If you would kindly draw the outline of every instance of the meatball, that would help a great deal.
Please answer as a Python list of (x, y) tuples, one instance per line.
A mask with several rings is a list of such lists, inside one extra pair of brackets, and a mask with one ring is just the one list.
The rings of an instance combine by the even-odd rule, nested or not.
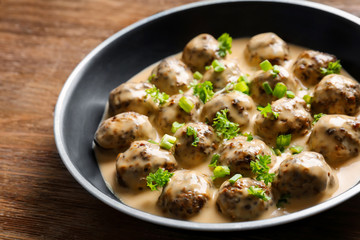
[(200, 117), (200, 121), (207, 122), (212, 125), (217, 112), (224, 109), (229, 109), (227, 116), (230, 121), (238, 123), (240, 127), (245, 127), (249, 125), (250, 118), (251, 116), (251, 112), (256, 110), (256, 106), (252, 99), (247, 95), (237, 91), (231, 91), (233, 92), (219, 94), (209, 101), (204, 105)]
[(159, 145), (151, 143), (147, 141), (135, 141), (131, 143), (130, 148), (124, 152), (119, 154), (117, 158), (116, 167), (117, 176), (118, 182), (121, 186), (127, 187), (133, 190), (142, 190), (146, 188), (147, 183), (146, 178), (149, 173), (154, 173), (160, 168), (167, 169), (165, 170), (172, 171), (177, 168), (177, 163), (172, 153), (166, 150), (161, 149)]
[(246, 46), (245, 51), (245, 55), (249, 62), (254, 65), (258, 65), (260, 63), (265, 60), (269, 60), (272, 64), (276, 64), (281, 65), (284, 61), (288, 59), (289, 53), (289, 48), (287, 44), (279, 37), (274, 33), (268, 32), (270, 33), (264, 33), (256, 35), (251, 38)]
[(329, 54), (311, 50), (306, 50), (299, 55), (296, 61), (293, 66), (293, 72), (295, 77), (307, 86), (312, 86), (317, 84), (324, 76), (321, 72), (321, 68), (327, 68), (329, 63), (337, 60), (335, 56)]
[(358, 156), (360, 147), (360, 121), (358, 118), (342, 115), (327, 115), (322, 117), (315, 125), (309, 139), (308, 144), (311, 150), (321, 153), (325, 158), (330, 165), (342, 163), (346, 160), (350, 158)]
[(256, 134), (262, 137), (267, 141), (272, 142), (278, 135), (287, 134), (292, 134), (293, 138), (295, 136), (304, 135), (310, 130), (312, 121), (312, 117), (307, 106), (306, 102), (302, 99), (297, 97), (290, 99), (285, 97), (280, 99), (276, 101), (271, 105), (272, 111), (278, 113), (277, 119), (270, 113), (268, 113), (268, 117), (264, 117), (260, 112), (256, 116), (254, 129)]
[(174, 172), (174, 174), (170, 180), (164, 188), (158, 200), (157, 205), (166, 213), (175, 217), (185, 219), (193, 216), (197, 214), (203, 208), (206, 203), (210, 198), (211, 194), (211, 181), (207, 176), (195, 171), (189, 170), (179, 170)]
[(271, 71), (265, 72), (261, 70), (256, 72), (251, 79), (250, 84), (250, 92), (251, 96), (254, 100), (254, 101), (263, 106), (265, 106), (275, 100), (277, 98), (271, 94), (267, 94), (264, 89), (263, 84), (264, 82), (268, 82), (272, 89), (274, 89), (277, 83), (284, 83), (287, 87), (287, 89), (296, 92), (297, 87), (297, 83), (294, 79), (290, 77), (290, 75), (286, 69), (280, 66), (279, 67), (279, 73), (274, 77)]
[(357, 114), (360, 104), (360, 84), (354, 80), (343, 76), (335, 74), (331, 74), (323, 78), (316, 86), (314, 90), (314, 94), (313, 101), (311, 105), (312, 110), (316, 113), (341, 114), (352, 115)]
[(208, 81), (212, 82), (213, 86), (213, 88), (215, 92), (224, 88), (225, 88), (228, 83), (235, 82), (238, 80), (241, 75), (241, 72), (238, 64), (234, 61), (224, 60), (222, 60), (218, 62), (220, 62), (224, 65), (225, 69), (221, 72), (216, 72), (215, 73), (214, 68), (210, 68), (209, 70), (205, 72), (203, 79), (203, 81)]
[(154, 69), (151, 74), (151, 82), (161, 91), (171, 95), (179, 93), (179, 90), (185, 91), (188, 90), (189, 85), (193, 78), (192, 73), (188, 67), (181, 61), (173, 57), (162, 60)]
[[(174, 136), (177, 138), (175, 146), (175, 158), (182, 166), (187, 167), (191, 167), (197, 165), (206, 161), (215, 149), (217, 149), (216, 135), (212, 127), (207, 125), (203, 123), (189, 123), (178, 129)], [(198, 142), (195, 147), (193, 144), (195, 140), (194, 135), (187, 135), (188, 128), (193, 128), (196, 132), (196, 137), (198, 138)]]
[(270, 167), (273, 166), (276, 160), (276, 156), (273, 155), (271, 150), (263, 141), (256, 139), (250, 140), (252, 141), (247, 141), (247, 137), (240, 136), (233, 139), (227, 141), (220, 147), (219, 152), (220, 157), (219, 160), (219, 165), (229, 166), (231, 173), (240, 173), (244, 176), (249, 176), (249, 177), (253, 175), (251, 171), (250, 164), (251, 161), (255, 161), (257, 155), (267, 155), (271, 156), (271, 162)]
[(193, 71), (197, 71), (204, 72), (205, 70), (205, 66), (210, 66), (214, 59), (220, 59), (220, 58), (217, 52), (219, 49), (219, 44), (217, 40), (212, 36), (208, 34), (200, 34), (194, 38), (189, 42), (188, 42), (183, 51), (182, 55), (182, 59)]
[(236, 182), (232, 184), (228, 181), (225, 181), (221, 186), (219, 190), (217, 199), (216, 203), (220, 212), (233, 220), (239, 221), (240, 220), (251, 220), (256, 218), (264, 214), (273, 203), (272, 199), (268, 200), (265, 200), (253, 195), (249, 194), (248, 188), (255, 187), (263, 189), (265, 193), (268, 197), (273, 198), (270, 190), (263, 182), (254, 180), (249, 178), (239, 178)]
[(281, 163), (276, 177), (273, 183), (273, 188), (277, 190), (280, 195), (286, 194), (290, 194), (291, 197), (297, 198), (301, 198), (309, 196), (313, 196), (324, 193), (328, 190), (335, 190), (336, 183), (336, 179), (330, 167), (326, 162), (321, 154), (315, 152), (305, 151), (299, 154), (290, 156)]
[(157, 139), (157, 132), (152, 126), (148, 119), (148, 117), (134, 112), (126, 112), (117, 115), (106, 120), (101, 123), (95, 134), (95, 143), (104, 148), (108, 149), (117, 148), (121, 149), (125, 149), (129, 147), (132, 141), (139, 140)]
[(124, 83), (119, 86), (111, 91), (109, 97), (109, 112), (112, 116), (124, 112), (129, 112), (131, 111), (150, 116), (155, 113), (158, 109), (158, 105), (149, 97), (147, 97), (145, 90), (153, 87), (153, 85), (149, 83), (133, 83)]
[[(200, 106), (200, 100), (196, 96), (187, 94), (177, 94), (170, 97), (168, 102), (161, 107), (158, 114), (156, 121), (160, 129), (165, 133), (171, 134), (172, 123), (176, 121), (180, 123), (193, 122), (197, 120), (198, 116), (198, 109)], [(179, 101), (182, 97), (186, 97), (186, 98), (194, 103), (194, 108), (188, 113), (183, 110), (179, 105)]]

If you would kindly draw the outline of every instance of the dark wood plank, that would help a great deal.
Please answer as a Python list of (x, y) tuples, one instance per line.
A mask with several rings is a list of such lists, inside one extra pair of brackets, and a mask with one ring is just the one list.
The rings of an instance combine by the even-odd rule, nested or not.
[[(306, 238), (313, 239), (360, 239), (360, 223), (357, 219), (360, 215), (360, 195), (335, 208), (313, 217), (281, 226), (255, 231), (224, 233), (212, 233), (178, 230), (155, 225), (135, 219), (112, 209), (93, 197), (76, 182), (65, 168), (60, 159), (55, 146), (53, 134), (53, 113), (58, 95), (68, 76), (81, 59), (97, 45), (112, 34), (136, 21), (168, 8), (191, 2), (193, 0), (77, 0), (0, 0), (0, 192), (0, 239), (187, 239), (302, 239)], [(317, 0), (360, 16), (360, 2), (356, 0)]]

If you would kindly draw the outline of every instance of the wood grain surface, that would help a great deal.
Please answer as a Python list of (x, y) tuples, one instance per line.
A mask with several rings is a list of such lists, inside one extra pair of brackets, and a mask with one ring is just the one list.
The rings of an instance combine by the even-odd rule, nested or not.
[[(199, 232), (180, 230), (155, 225), (132, 218), (109, 207), (93, 197), (78, 184), (65, 168), (57, 152), (53, 134), (53, 114), (58, 95), (68, 76), (83, 57), (106, 38), (123, 28), (141, 19), (160, 11), (191, 2), (191, 0), (0, 0), (0, 239), (199, 239), (360, 239), (360, 196), (355, 197), (341, 205), (321, 214), (281, 226), (253, 231), (220, 233)], [(319, 0), (317, 1), (345, 10), (360, 17), (360, 0)]]

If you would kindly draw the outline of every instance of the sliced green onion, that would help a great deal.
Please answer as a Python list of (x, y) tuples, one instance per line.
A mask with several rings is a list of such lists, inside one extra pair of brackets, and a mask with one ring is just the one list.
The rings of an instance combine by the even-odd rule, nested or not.
[(309, 95), (304, 95), (303, 99), (304, 99), (307, 104), (311, 104), (312, 102), (312, 97)]
[(290, 150), (292, 153), (293, 154), (298, 154), (302, 152), (303, 151), (303, 147), (301, 146), (294, 146), (290, 148)]
[(273, 94), (273, 91), (268, 81), (265, 81), (262, 85), (266, 93), (266, 94), (270, 95)]
[(229, 181), (232, 185), (233, 184), (239, 179), (243, 177), (242, 176), (241, 174), (235, 174), (234, 176), (229, 179)]
[(193, 102), (189, 99), (184, 96), (179, 100), (179, 105), (185, 112), (190, 113), (191, 111), (194, 107), (195, 106)]
[(205, 66), (205, 70), (207, 70), (211, 69), (211, 65), (209, 66)]
[(187, 136), (193, 136), (194, 140), (192, 144), (192, 146), (197, 147), (197, 145), (199, 142), (199, 137), (197, 136), (198, 134), (195, 128), (194, 128), (190, 126), (188, 126), (187, 129), (186, 134), (187, 132)]
[(215, 72), (223, 72), (225, 70), (225, 66), (220, 62), (218, 60), (214, 60), (212, 63), (212, 67), (213, 67)]
[(248, 133), (243, 133), (242, 135), (247, 137), (247, 141), (249, 142), (253, 140), (253, 137), (251, 133), (250, 132)]
[(173, 122), (171, 130), (172, 133), (174, 133), (180, 128), (186, 124), (184, 123), (179, 123), (175, 121), (176, 122)]
[(151, 139), (148, 139), (148, 142), (159, 145), (159, 143)]
[(284, 147), (286, 147), (290, 145), (291, 139), (291, 134), (286, 134), (288, 135), (279, 135), (276, 139), (276, 143), (277, 147), (281, 150), (279, 151), (283, 151)]
[(239, 91), (248, 95), (249, 95), (250, 91), (249, 87), (245, 81), (240, 81), (234, 85), (234, 90)]
[(290, 91), (286, 91), (287, 98), (291, 98), (291, 99), (295, 98), (295, 96), (294, 92)]
[(155, 79), (156, 75), (154, 74), (150, 75), (148, 78), (148, 82), (151, 82), (154, 77)]
[(280, 99), (281, 98), (285, 96), (287, 89), (286, 85), (280, 82), (278, 83), (277, 83), (274, 89), (273, 94), (276, 97)]
[(275, 154), (275, 155), (280, 156), (281, 156), (282, 153), (281, 153), (280, 149), (276, 148), (274, 149), (272, 149)]
[(267, 60), (264, 60), (264, 61), (260, 63), (260, 68), (265, 72), (273, 69), (273, 67), (271, 63)]
[(241, 75), (238, 80), (239, 81), (243, 81), (248, 84), (251, 82), (249, 81), (247, 76), (245, 75)]
[(168, 150), (171, 149), (176, 141), (176, 137), (168, 135), (169, 134), (165, 134), (162, 138), (160, 143), (160, 147), (161, 147)]
[(199, 80), (204, 76), (199, 72), (197, 70), (193, 75), (194, 79)]
[(218, 159), (219, 161), (220, 155), (218, 154), (214, 154), (209, 165), (207, 166), (212, 167), (216, 167), (217, 165)]
[(313, 125), (320, 120), (320, 118), (326, 115), (327, 114), (320, 113), (319, 114), (315, 114), (314, 117), (314, 119), (312, 123)]
[(230, 175), (230, 168), (227, 166), (219, 166), (215, 167), (215, 168), (213, 172), (214, 174), (213, 179), (218, 178), (224, 177), (228, 175)]

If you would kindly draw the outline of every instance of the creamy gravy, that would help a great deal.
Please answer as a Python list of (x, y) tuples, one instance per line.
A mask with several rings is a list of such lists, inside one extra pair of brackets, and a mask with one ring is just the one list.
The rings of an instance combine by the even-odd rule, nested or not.
[[(146, 212), (161, 216), (165, 216), (162, 212), (156, 205), (157, 200), (162, 191), (152, 191), (148, 190), (135, 192), (132, 190), (121, 187), (117, 182), (116, 173), (116, 158), (119, 153), (113, 150), (104, 150), (94, 145), (94, 151), (104, 180), (109, 188), (121, 201), (127, 205)], [(303, 199), (290, 199), (288, 204), (284, 204), (284, 208), (277, 208), (275, 204), (258, 219), (270, 218), (290, 213), (304, 209), (317, 204), (342, 193), (356, 184), (360, 179), (360, 156), (348, 160), (340, 166), (333, 167), (333, 173), (337, 176), (339, 184), (334, 188), (332, 192), (325, 192), (324, 194)], [(213, 188), (211, 198), (205, 205), (199, 214), (189, 219), (190, 221), (212, 223), (231, 222), (231, 220), (219, 213), (215, 205), (217, 188)], [(251, 75), (260, 69), (248, 64), (244, 56), (244, 50), (246, 43), (250, 40), (247, 38), (233, 40), (231, 58), (234, 58), (238, 63), (242, 72)], [(307, 49), (292, 44), (288, 44), (290, 48), (289, 60), (284, 65), (291, 75), (290, 68), (299, 54), (299, 53)], [(146, 82), (152, 70), (158, 63), (155, 63), (134, 76), (129, 82)], [(304, 136), (296, 138), (292, 140), (291, 145), (300, 145), (304, 147), (304, 150), (310, 150), (306, 144), (311, 132)], [(209, 176), (213, 175), (212, 170), (208, 167), (210, 160), (191, 169), (199, 171)], [(241, 128), (241, 132), (253, 132), (253, 125), (257, 111), (255, 108), (250, 114), (251, 114), (249, 127)], [(275, 172), (279, 165), (288, 156), (292, 154), (288, 151), (277, 157), (277, 161), (270, 171)], [(296, 95), (301, 97), (312, 92), (313, 88), (308, 88), (301, 86)], [(103, 120), (108, 118), (108, 108), (106, 107)], [(221, 179), (220, 179), (213, 184), (219, 188)], [(351, 78), (346, 72), (342, 70), (341, 74)], [(174, 55), (179, 58), (181, 53)], [(152, 116), (151, 121), (157, 121)], [(159, 138), (154, 141), (160, 141)], [(180, 164), (179, 169), (182, 169)]]

